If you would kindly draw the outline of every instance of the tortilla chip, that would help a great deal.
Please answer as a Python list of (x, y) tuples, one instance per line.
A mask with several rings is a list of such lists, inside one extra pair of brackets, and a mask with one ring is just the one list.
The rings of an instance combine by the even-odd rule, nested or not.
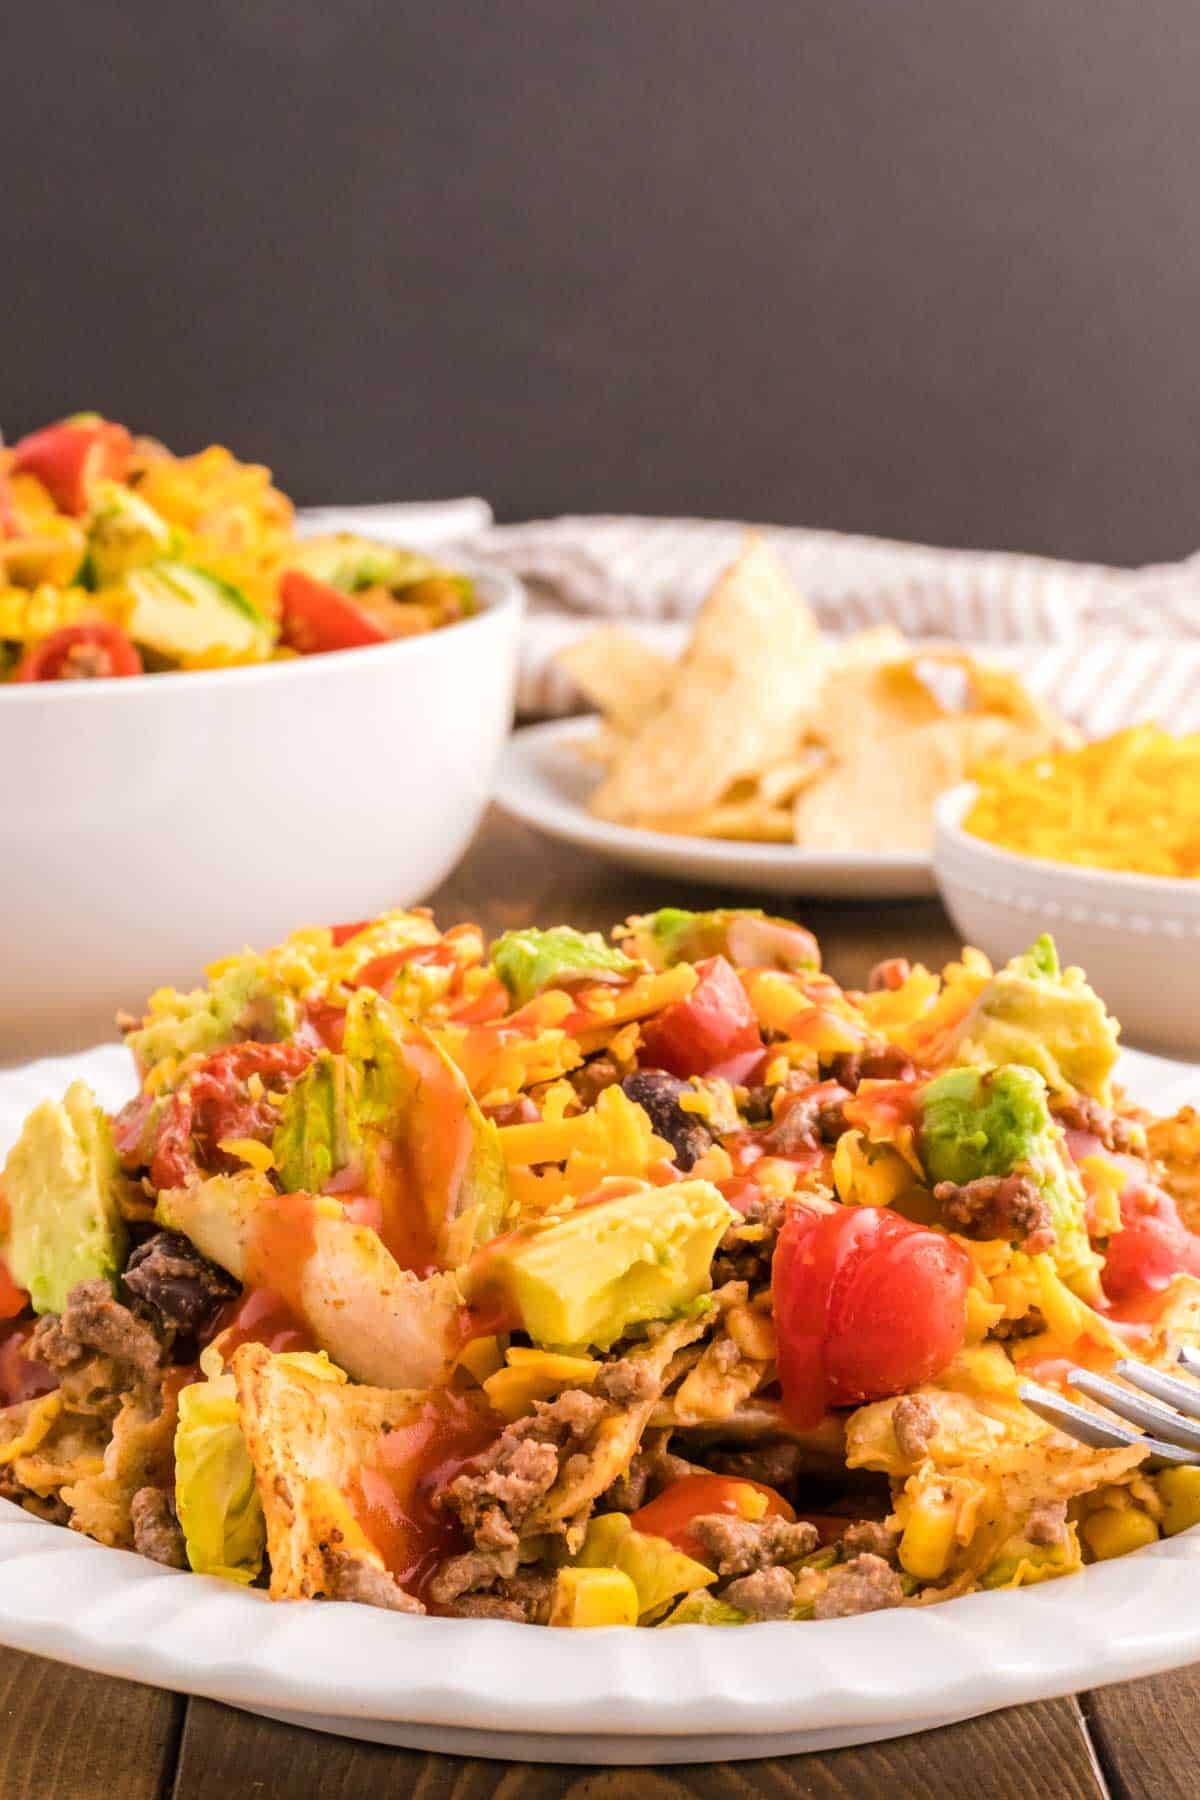
[[(393, 1390), (348, 1384), (336, 1366), (291, 1354), (273, 1355), (261, 1345), (245, 1344), (232, 1357), (243, 1433), (254, 1468), (266, 1524), (272, 1598), (359, 1597), (372, 1591), (376, 1604), (408, 1603), (357, 1517), (352, 1494), (369, 1469), (381, 1443), (398, 1446), (405, 1458), (418, 1458), (429, 1430), (428, 1409), (448, 1403), (445, 1394), (426, 1390)], [(502, 1427), (481, 1394), (455, 1397), (456, 1417), (479, 1415), (480, 1447)], [(397, 1465), (393, 1462), (386, 1480), (394, 1485)]]
[(665, 698), (675, 676), (675, 663), (635, 636), (616, 626), (596, 631), (561, 651), (555, 660), (575, 682), (583, 694), (605, 717), (606, 723), (618, 733), (630, 733), (639, 728)]
[(967, 777), (981, 761), (994, 756), (1017, 759), (1041, 753), (1054, 741), (1055, 723), (1041, 709), (1018, 700), (1003, 677), (994, 688), (971, 658), (956, 653), (935, 659), (936, 665), (962, 677), (967, 689), (961, 697), (970, 708), (982, 692), (995, 699), (998, 710), (948, 710), (951, 697), (922, 677), (921, 657), (840, 669), (826, 688), (813, 728), (827, 749), (831, 763), (825, 775), (801, 792), (793, 807), (793, 840), (806, 848), (838, 853), (849, 850), (929, 851), (933, 838), (933, 804), (939, 794)]
[[(714, 1306), (697, 1318), (683, 1318), (629, 1353), (627, 1361), (647, 1367), (657, 1383), (649, 1397), (603, 1418), (585, 1449), (565, 1460), (554, 1484), (536, 1505), (526, 1522), (523, 1535), (532, 1536), (548, 1532), (565, 1534), (568, 1550), (575, 1550), (582, 1538), (592, 1503), (629, 1468), (662, 1390), (671, 1377), (673, 1360), (683, 1348), (706, 1335), (719, 1318), (726, 1296), (719, 1291), (713, 1296)], [(744, 1299), (744, 1286), (735, 1297)]]
[(790, 584), (765, 541), (754, 535), (708, 597), (664, 703), (630, 736), (590, 805), (598, 816), (624, 822), (640, 817), (699, 812), (721, 802), (735, 782), (796, 754), (826, 669), (829, 656), (810, 610)]

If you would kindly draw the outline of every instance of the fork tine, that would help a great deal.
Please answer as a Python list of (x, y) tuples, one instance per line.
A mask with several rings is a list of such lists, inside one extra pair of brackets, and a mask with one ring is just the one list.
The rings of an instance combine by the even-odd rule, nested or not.
[(1020, 1397), (1029, 1408), (1052, 1425), (1092, 1448), (1124, 1448), (1136, 1445), (1145, 1449), (1151, 1460), (1172, 1465), (1200, 1466), (1200, 1454), (1152, 1436), (1144, 1436), (1108, 1418), (1101, 1417), (1064, 1399), (1058, 1395), (1027, 1381), (1019, 1384)]
[(1182, 1380), (1130, 1359), (1122, 1359), (1116, 1363), (1114, 1373), (1137, 1388), (1174, 1408), (1187, 1417), (1200, 1419), (1200, 1388), (1193, 1382)]
[(1200, 1451), (1200, 1425), (1187, 1421), (1171, 1408), (1106, 1378), (1080, 1368), (1073, 1368), (1067, 1378), (1070, 1385), (1144, 1431), (1189, 1450)]
[(1181, 1347), (1178, 1353), (1179, 1363), (1195, 1374), (1200, 1375), (1200, 1352), (1190, 1347)]
[(1058, 1427), (1088, 1446), (1095, 1448), (1112, 1448), (1127, 1447), (1137, 1441), (1137, 1433), (1111, 1420), (1103, 1418), (1031, 1382), (1019, 1382), (1019, 1395), (1023, 1402), (1047, 1422)]

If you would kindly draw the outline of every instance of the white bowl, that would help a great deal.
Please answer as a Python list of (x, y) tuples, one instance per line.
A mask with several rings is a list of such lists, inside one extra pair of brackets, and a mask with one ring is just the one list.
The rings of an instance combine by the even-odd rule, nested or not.
[(1022, 951), (1043, 929), (1053, 933), (1064, 961), (1081, 965), (1122, 1025), (1124, 1041), (1177, 1052), (1200, 1053), (1200, 881), (1123, 873), (1059, 863), (1002, 849), (964, 831), (961, 824), (976, 795), (973, 783), (949, 789), (935, 804), (935, 872), (943, 898), (961, 936), (998, 962)]
[(441, 881), (466, 848), (489, 796), (495, 764), (511, 722), (523, 590), (512, 575), (462, 564), (476, 580), (482, 610), (460, 624), (385, 645), (267, 665), (119, 680), (0, 687), (0, 1061), (108, 1036), (117, 1007), (141, 1010), (148, 992), (162, 983), (192, 984), (210, 960), (246, 944), (267, 945), (301, 924), (351, 919), (419, 900)]

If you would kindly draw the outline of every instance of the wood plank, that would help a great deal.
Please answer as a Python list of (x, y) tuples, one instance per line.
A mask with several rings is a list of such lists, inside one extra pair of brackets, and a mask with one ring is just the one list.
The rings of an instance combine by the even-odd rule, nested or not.
[(255, 1718), (204, 1700), (190, 1703), (172, 1800), (239, 1800), (288, 1800), (319, 1791), (322, 1800), (343, 1800), (384, 1789), (423, 1800), (567, 1800), (625, 1800), (744, 1800), (761, 1795), (773, 1800), (854, 1800), (855, 1796), (904, 1795), (906, 1800), (935, 1800), (969, 1794), (972, 1800), (1026, 1800), (1029, 1794), (1053, 1795), (1055, 1800), (1095, 1800), (1104, 1793), (1075, 1705), (1066, 1700), (1009, 1710), (936, 1732), (823, 1754), (727, 1764), (611, 1769), (555, 1764), (499, 1764), (488, 1760), (434, 1755), (351, 1742)]
[(88, 1673), (9, 1649), (0, 1647), (0, 1800), (93, 1800), (101, 1792), (120, 1800), (150, 1800), (168, 1790), (184, 1710), (183, 1698), (149, 1687)]
[(1195, 1750), (1195, 1724), (1200, 1704), (1200, 1663), (1141, 1681), (1098, 1689), (1079, 1697), (1105, 1776), (1114, 1795), (1131, 1796), (1136, 1800), (1169, 1800), (1173, 1795), (1192, 1800), (1200, 1789)]

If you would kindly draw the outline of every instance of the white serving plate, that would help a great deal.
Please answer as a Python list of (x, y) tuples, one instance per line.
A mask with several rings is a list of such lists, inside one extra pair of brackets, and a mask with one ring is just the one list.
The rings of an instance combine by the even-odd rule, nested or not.
[[(767, 1624), (739, 1629), (601, 1630), (564, 1633), (495, 1621), (418, 1619), (339, 1602), (271, 1604), (262, 1593), (157, 1566), (131, 1553), (109, 1550), (0, 1501), (0, 1643), (88, 1669), (218, 1699), (268, 1716), (343, 1735), (428, 1750), (522, 1760), (625, 1764), (729, 1760), (819, 1750), (922, 1730), (994, 1709), (1152, 1673), (1200, 1659), (1200, 1532), (1190, 1532), (1066, 1579), (1016, 1593), (979, 1594), (919, 1611), (903, 1610), (815, 1624)], [(0, 1157), (5, 1154), (30, 1106), (82, 1076), (109, 1108), (124, 1102), (134, 1085), (125, 1050), (111, 1046), (0, 1072)], [(1120, 1072), (1134, 1098), (1166, 1112), (1200, 1094), (1200, 1070), (1127, 1052)]]
[(494, 796), (510, 814), (559, 840), (586, 848), (619, 863), (674, 878), (729, 888), (782, 895), (885, 899), (930, 895), (935, 891), (931, 855), (921, 852), (874, 851), (820, 852), (787, 845), (686, 837), (614, 824), (596, 818), (587, 811), (587, 799), (600, 780), (600, 771), (580, 754), (580, 747), (599, 730), (596, 719), (567, 719), (520, 729), (510, 738), (498, 766)]

